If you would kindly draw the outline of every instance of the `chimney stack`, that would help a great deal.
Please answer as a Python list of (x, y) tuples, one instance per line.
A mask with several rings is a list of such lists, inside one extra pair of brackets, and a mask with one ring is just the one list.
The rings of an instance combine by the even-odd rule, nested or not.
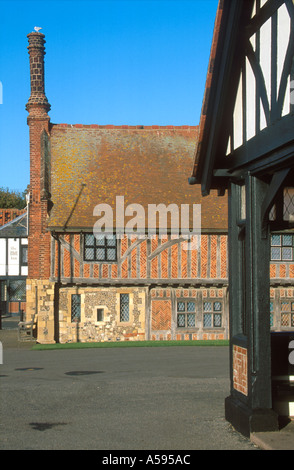
[(33, 32), (27, 35), (29, 42), (29, 46), (31, 95), (26, 105), (26, 109), (29, 114), (27, 120), (29, 126), (30, 150), (30, 183), (29, 190), (30, 194), (29, 207), (29, 223), (28, 254), (29, 262), (28, 279), (49, 279), (50, 275), (50, 235), (47, 231), (47, 219), (49, 211), (49, 188), (47, 183), (49, 176), (48, 162), (50, 157), (47, 149), (50, 138), (50, 118), (47, 113), (51, 109), (45, 94), (44, 75), (45, 35), (39, 32)]
[(29, 113), (29, 117), (48, 118), (47, 114), (51, 107), (45, 94), (44, 65), (45, 48), (44, 45), (46, 41), (44, 40), (45, 36), (44, 34), (37, 32), (33, 32), (27, 35), (29, 42), (28, 48), (30, 59), (30, 73), (31, 91), (31, 95), (26, 105), (26, 109)]

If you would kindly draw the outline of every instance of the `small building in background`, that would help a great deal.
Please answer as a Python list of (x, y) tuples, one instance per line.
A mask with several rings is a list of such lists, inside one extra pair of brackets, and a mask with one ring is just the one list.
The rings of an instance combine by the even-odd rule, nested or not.
[(24, 212), (13, 220), (0, 227), (0, 310), (2, 315), (21, 315), (26, 309), (26, 280), (28, 273), (28, 221), (27, 212)]
[(4, 208), (0, 208), (0, 227), (15, 219), (17, 217), (25, 213), (26, 211), (26, 209), (21, 209), (9, 208), (11, 209)]

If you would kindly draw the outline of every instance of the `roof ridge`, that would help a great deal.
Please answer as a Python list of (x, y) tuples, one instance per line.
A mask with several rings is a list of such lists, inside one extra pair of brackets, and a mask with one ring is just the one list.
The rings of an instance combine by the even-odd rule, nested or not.
[(196, 125), (181, 125), (177, 126), (173, 125), (163, 125), (165, 126), (157, 125), (112, 125), (108, 124), (104, 125), (96, 124), (79, 124), (57, 123), (50, 124), (55, 127), (70, 128), (76, 128), (99, 129), (126, 129), (135, 130), (139, 129), (146, 130), (162, 130), (167, 129), (165, 130), (178, 129), (196, 129), (200, 126)]

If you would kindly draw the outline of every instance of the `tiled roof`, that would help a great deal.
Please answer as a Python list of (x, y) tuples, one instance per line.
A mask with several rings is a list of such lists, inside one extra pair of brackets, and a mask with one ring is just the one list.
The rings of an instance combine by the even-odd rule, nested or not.
[(49, 229), (54, 230), (66, 229), (70, 230), (79, 229), (92, 230), (97, 218), (93, 216), (94, 207), (99, 204), (109, 204), (113, 209), (115, 226), (115, 208), (116, 196), (124, 196), (125, 207), (130, 204), (139, 204), (144, 207), (146, 216), (148, 204), (202, 204), (202, 228), (227, 230), (227, 211), (226, 202), (212, 195), (207, 198), (202, 198), (200, 188), (189, 186), (188, 181), (193, 165), (193, 160), (198, 133), (198, 126), (116, 126), (52, 124), (50, 141), (51, 153), (51, 191), (53, 206), (49, 220)]

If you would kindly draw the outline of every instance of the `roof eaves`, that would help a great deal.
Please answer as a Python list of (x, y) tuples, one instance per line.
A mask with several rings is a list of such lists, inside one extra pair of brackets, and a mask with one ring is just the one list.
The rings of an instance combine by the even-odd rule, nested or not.
[(209, 99), (210, 99), (212, 78), (215, 72), (215, 61), (218, 47), (221, 28), (223, 17), (224, 0), (220, 0), (218, 6), (215, 22), (214, 29), (213, 37), (207, 74), (206, 82), (199, 127), (199, 131), (198, 142), (196, 146), (194, 164), (193, 168), (192, 175), (189, 179), (189, 183), (192, 185), (201, 183), (202, 163), (200, 159), (201, 152), (204, 139), (204, 136), (207, 131), (206, 119)]

